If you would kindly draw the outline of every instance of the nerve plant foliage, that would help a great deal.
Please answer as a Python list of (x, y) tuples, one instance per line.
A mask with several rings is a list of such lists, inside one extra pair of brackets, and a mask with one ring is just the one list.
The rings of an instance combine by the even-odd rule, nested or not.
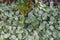
[[(35, 7), (29, 14), (28, 12), (28, 17), (26, 17), (26, 20), (25, 17), (23, 15), (19, 14), (19, 10), (16, 9), (18, 9), (16, 4), (11, 4), (13, 5), (8, 6), (4, 4), (0, 4), (0, 20), (1, 18), (0, 23), (0, 40), (60, 40), (60, 6), (57, 7), (59, 8), (55, 8), (52, 6), (53, 7), (49, 7), (41, 2), (40, 1), (38, 7)], [(24, 20), (25, 22), (25, 23), (24, 25)], [(26, 25), (28, 26), (25, 26)]]

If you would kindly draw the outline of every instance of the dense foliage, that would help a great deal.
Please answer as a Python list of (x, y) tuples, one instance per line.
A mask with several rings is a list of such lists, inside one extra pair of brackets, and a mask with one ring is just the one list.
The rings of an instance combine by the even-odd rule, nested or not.
[(4, 4), (0, 4), (0, 40), (60, 40), (60, 6), (57, 7), (59, 8), (56, 8), (52, 6), (48, 7), (47, 5), (40, 3), (38, 7), (33, 8), (33, 9), (28, 15), (28, 17), (25, 17), (19, 13), (18, 9), (16, 4), (12, 4), (9, 6), (8, 6)]

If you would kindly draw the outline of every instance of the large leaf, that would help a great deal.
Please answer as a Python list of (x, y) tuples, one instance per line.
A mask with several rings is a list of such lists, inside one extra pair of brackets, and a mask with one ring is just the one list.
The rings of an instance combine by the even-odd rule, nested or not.
[(20, 12), (22, 15), (27, 16), (30, 11), (32, 10), (32, 1), (30, 0), (19, 0), (18, 8)]

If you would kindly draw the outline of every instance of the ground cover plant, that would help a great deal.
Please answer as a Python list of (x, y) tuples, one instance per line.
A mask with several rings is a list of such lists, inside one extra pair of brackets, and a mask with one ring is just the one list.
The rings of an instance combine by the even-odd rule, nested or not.
[(59, 8), (56, 8), (52, 6), (47, 6), (46, 4), (42, 4), (40, 1), (38, 7), (34, 7), (32, 11), (28, 13), (28, 17), (25, 17), (19, 13), (19, 11), (17, 7), (17, 4), (12, 3), (9, 7), (9, 4), (8, 6), (4, 4), (0, 4), (0, 40), (60, 40), (60, 6), (57, 7)]

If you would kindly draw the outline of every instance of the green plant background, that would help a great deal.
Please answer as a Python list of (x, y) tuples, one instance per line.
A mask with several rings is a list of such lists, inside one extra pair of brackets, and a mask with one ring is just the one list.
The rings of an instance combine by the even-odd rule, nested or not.
[(48, 5), (42, 4), (41, 4), (37, 7), (33, 8), (33, 10), (27, 15), (29, 16), (25, 18), (24, 16), (20, 14), (16, 4), (12, 3), (14, 4), (12, 4), (9, 6), (8, 6), (4, 4), (0, 4), (0, 40), (60, 40), (60, 6), (57, 7), (59, 8), (51, 7), (46, 6)]

